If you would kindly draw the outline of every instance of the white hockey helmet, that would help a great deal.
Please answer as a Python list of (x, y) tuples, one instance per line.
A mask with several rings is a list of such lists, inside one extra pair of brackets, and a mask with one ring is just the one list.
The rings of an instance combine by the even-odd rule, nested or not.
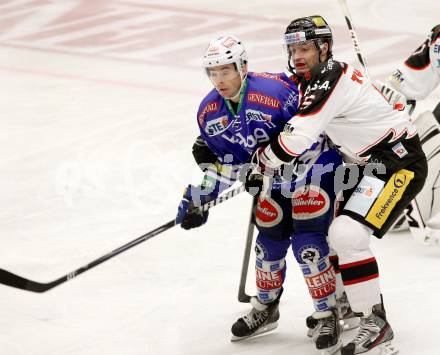
[(245, 77), (244, 65), (247, 64), (247, 52), (241, 41), (236, 36), (230, 35), (224, 35), (211, 40), (205, 52), (203, 59), (203, 65), (206, 71), (210, 68), (231, 63), (235, 64), (236, 68), (242, 79)]

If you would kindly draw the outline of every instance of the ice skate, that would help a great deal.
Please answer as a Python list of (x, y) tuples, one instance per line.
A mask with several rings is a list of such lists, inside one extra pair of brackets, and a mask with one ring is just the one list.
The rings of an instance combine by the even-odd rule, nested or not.
[(359, 327), (360, 319), (352, 310), (346, 294), (347, 293), (343, 292), (342, 296), (336, 300), (336, 305), (339, 311), (339, 321), (342, 327), (343, 331), (350, 330)]
[(262, 334), (270, 331), (274, 329), (278, 326), (279, 312), (278, 308), (279, 304), (278, 300), (266, 305), (259, 302), (256, 297), (252, 297), (250, 301), (253, 307), (251, 311), (245, 316), (237, 320), (233, 325), (231, 329), (233, 335), (232, 336), (231, 341), (235, 342)]
[[(339, 321), (341, 325), (343, 331), (350, 330), (359, 327), (360, 318), (353, 312), (349, 303), (345, 292), (343, 292), (342, 296), (336, 300), (336, 306), (339, 312)], [(313, 318), (313, 315), (306, 318), (306, 323), (308, 330), (306, 335), (314, 340), (314, 334), (319, 330), (314, 328), (318, 325), (318, 320)]]
[(310, 318), (317, 321), (312, 338), (316, 345), (316, 348), (321, 351), (321, 355), (331, 355), (337, 353), (342, 346), (342, 342), (340, 339), (340, 335), (342, 331), (342, 328), (338, 320), (338, 313), (336, 309), (320, 312), (314, 312)]
[(389, 324), (386, 319), (385, 312), (383, 306), (380, 304), (374, 306), (371, 314), (361, 318), (358, 334), (356, 336), (353, 340), (341, 349), (341, 355), (367, 354), (370, 355), (393, 355), (399, 352), (397, 348), (392, 343), (393, 337), (393, 332)]

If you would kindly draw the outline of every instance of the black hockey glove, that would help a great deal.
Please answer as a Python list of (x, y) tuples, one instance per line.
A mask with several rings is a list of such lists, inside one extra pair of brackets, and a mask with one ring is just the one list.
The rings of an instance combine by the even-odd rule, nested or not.
[(217, 197), (216, 193), (207, 194), (202, 190), (200, 186), (194, 187), (196, 186), (189, 185), (185, 190), (183, 197), (180, 203), (178, 208), (178, 212), (176, 218), (176, 224), (181, 224), (182, 228), (187, 230), (193, 228), (199, 227), (206, 223), (209, 214), (208, 211), (203, 211), (196, 207), (204, 204)]
[(197, 208), (196, 208), (190, 203), (189, 207), (181, 223), (181, 227), (186, 230), (199, 227), (206, 223), (208, 218), (209, 213), (208, 211), (204, 212), (201, 211)]
[(264, 176), (261, 174), (255, 172), (249, 171), (247, 175), (246, 176), (244, 186), (246, 191), (252, 195), (253, 196), (255, 196), (261, 193), (263, 189), (264, 181)]

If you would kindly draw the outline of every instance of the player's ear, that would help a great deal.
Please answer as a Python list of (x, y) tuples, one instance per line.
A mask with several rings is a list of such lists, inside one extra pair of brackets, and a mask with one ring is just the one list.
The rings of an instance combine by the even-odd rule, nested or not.
[(243, 75), (246, 75), (248, 71), (248, 67), (247, 63), (244, 63), (242, 67), (243, 69)]
[(325, 60), (328, 59), (329, 55), (329, 44), (325, 42), (321, 45), (321, 60)]

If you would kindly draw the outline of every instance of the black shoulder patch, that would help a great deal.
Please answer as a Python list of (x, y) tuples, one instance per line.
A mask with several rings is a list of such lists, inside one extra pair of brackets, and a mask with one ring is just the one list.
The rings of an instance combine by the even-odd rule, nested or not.
[(417, 48), (409, 58), (405, 61), (405, 65), (412, 69), (417, 70), (422, 70), (430, 65), (430, 54), (429, 56), (430, 47), (440, 36), (440, 25), (437, 25), (432, 29), (430, 34), (423, 44)]
[(417, 70), (421, 70), (425, 68), (430, 65), (429, 49), (430, 39), (426, 39), (426, 41), (414, 51), (412, 55), (404, 62), (406, 66), (407, 66), (412, 69)]
[(345, 72), (346, 68), (345, 63), (341, 63), (331, 59), (314, 67), (310, 73), (310, 79), (307, 87), (304, 88), (304, 94), (301, 101), (298, 114), (303, 115), (310, 115), (320, 110), (325, 104), (327, 100), (331, 95), (341, 76)]
[(436, 41), (440, 36), (440, 25), (438, 25), (434, 27), (431, 31), (431, 43)]

